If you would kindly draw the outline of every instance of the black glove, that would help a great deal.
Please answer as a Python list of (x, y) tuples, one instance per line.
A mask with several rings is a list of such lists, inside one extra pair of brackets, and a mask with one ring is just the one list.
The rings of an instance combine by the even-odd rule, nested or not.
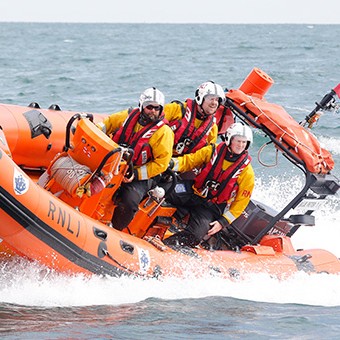
[(218, 217), (218, 221), (222, 226), (222, 227), (228, 230), (229, 230), (230, 226), (229, 221), (228, 223), (227, 219), (222, 216), (221, 215), (219, 219)]
[(175, 165), (175, 163), (173, 159), (171, 157), (171, 159), (168, 166), (169, 169), (173, 169)]
[(138, 180), (138, 170), (136, 169), (133, 170), (134, 180)]

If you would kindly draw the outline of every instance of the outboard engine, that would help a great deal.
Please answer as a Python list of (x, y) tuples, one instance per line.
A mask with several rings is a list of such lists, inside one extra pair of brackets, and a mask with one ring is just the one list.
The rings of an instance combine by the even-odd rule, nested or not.
[(223, 249), (225, 248), (237, 251), (243, 246), (247, 244), (253, 244), (255, 239), (271, 224), (274, 226), (265, 234), (288, 235), (295, 226), (289, 219), (280, 219), (273, 224), (273, 221), (278, 214), (278, 212), (266, 205), (252, 199), (245, 210), (231, 225), (227, 231), (224, 227), (216, 236), (216, 241), (212, 249)]
[[(257, 236), (272, 220), (278, 213), (278, 212), (266, 205), (255, 200), (251, 200), (248, 205), (244, 212), (232, 223), (232, 228), (238, 235), (244, 239), (249, 242)], [(295, 225), (287, 220), (280, 220), (276, 222), (276, 223), (268, 233), (269, 234), (276, 234), (287, 235), (291, 229)]]

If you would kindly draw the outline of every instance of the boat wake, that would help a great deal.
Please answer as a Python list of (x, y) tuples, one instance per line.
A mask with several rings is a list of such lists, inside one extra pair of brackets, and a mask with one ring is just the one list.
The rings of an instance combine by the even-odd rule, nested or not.
[[(297, 304), (321, 306), (340, 306), (340, 296), (337, 291), (340, 284), (340, 275), (321, 274), (309, 276), (305, 273), (298, 273), (286, 280), (280, 281), (263, 274), (253, 274), (241, 281), (232, 281), (216, 277), (182, 279), (170, 278), (163, 280), (146, 280), (127, 278), (102, 277), (98, 276), (86, 277), (82, 275), (67, 275), (53, 272), (36, 263), (30, 263), (20, 258), (19, 263), (5, 263), (1, 262), (0, 267), (1, 276), (0, 283), (0, 304), (6, 304), (47, 308), (62, 307), (105, 306), (117, 306), (137, 303), (152, 298), (163, 300), (196, 299), (218, 296), (253, 301), (282, 304), (292, 303)], [(319, 287), (323, 287), (322, 292)]]
[(332, 156), (336, 156), (340, 155), (339, 140), (338, 138), (321, 136), (319, 139), (322, 146), (327, 146), (327, 149), (334, 155)]

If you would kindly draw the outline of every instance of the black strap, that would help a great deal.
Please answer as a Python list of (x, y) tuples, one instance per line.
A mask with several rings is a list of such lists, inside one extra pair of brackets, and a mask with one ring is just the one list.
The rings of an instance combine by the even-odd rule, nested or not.
[(213, 124), (213, 119), (211, 119), (211, 121), (209, 123), (200, 135), (196, 137), (195, 141), (191, 140), (192, 142), (188, 148), (188, 152), (191, 152), (195, 146), (199, 143), (201, 139), (211, 128)]
[[(124, 144), (129, 144), (127, 145), (133, 149), (134, 149), (138, 141), (138, 137), (132, 142), (129, 141), (134, 138), (136, 134), (142, 135), (143, 134), (147, 131), (151, 129), (158, 124), (159, 120), (158, 120), (154, 122), (149, 126), (148, 125), (144, 127), (139, 131), (137, 133), (133, 133), (129, 136), (126, 136), (126, 132), (127, 129), (131, 121), (138, 112), (140, 110), (136, 109), (133, 113), (129, 115), (128, 120), (124, 125), (118, 143), (119, 145)], [(125, 139), (125, 137), (127, 137), (126, 143), (124, 143)]]
[(218, 127), (218, 131), (220, 131), (222, 129), (223, 125), (224, 118), (226, 114), (228, 108), (226, 106), (222, 105), (223, 106), (223, 110), (220, 121), (219, 122)]
[[(212, 165), (212, 167), (209, 173), (204, 182), (204, 184), (203, 186), (209, 181), (212, 179), (213, 175), (218, 164), (221, 156), (223, 155), (224, 151), (227, 146), (224, 144), (223, 144), (221, 149), (217, 156), (216, 160)], [(216, 147), (215, 143), (214, 145), (213, 143), (212, 156), (210, 157), (213, 157)]]
[[(192, 114), (190, 122), (187, 125), (183, 133), (181, 139), (180, 137), (179, 142), (185, 140), (187, 136), (188, 132), (189, 129), (191, 125), (194, 121), (196, 117), (196, 114), (197, 108), (194, 102), (192, 100), (192, 107), (190, 109)], [(184, 109), (184, 114), (183, 112), (184, 106), (182, 106), (182, 119), (185, 114), (185, 110)]]

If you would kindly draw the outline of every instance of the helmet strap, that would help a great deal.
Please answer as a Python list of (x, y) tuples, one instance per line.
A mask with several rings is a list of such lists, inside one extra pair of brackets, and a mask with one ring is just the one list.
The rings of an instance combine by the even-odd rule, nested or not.
[(208, 116), (205, 112), (202, 106), (203, 103), (203, 101), (201, 105), (198, 105), (197, 116), (197, 118), (201, 120), (205, 120)]
[(241, 156), (242, 155), (245, 153), (245, 149), (241, 154), (234, 154), (231, 150), (229, 146), (228, 145), (227, 151), (225, 156), (225, 160), (226, 160), (230, 162), (234, 162), (238, 160)]

